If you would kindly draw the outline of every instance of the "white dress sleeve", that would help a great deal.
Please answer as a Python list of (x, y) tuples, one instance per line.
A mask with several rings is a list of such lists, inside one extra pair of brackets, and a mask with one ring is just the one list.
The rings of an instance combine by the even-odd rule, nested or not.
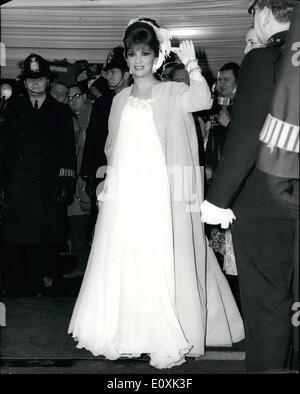
[(178, 93), (181, 101), (181, 105), (184, 112), (193, 112), (210, 109), (212, 105), (211, 93), (208, 85), (204, 77), (199, 73), (193, 73), (192, 77), (194, 77), (190, 79), (190, 87), (183, 83), (178, 83)]

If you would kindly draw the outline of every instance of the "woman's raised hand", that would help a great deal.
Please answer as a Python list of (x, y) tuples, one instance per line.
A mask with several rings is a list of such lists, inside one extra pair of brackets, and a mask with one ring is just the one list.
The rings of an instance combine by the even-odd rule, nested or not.
[(176, 53), (179, 58), (180, 61), (185, 65), (191, 60), (195, 60), (196, 58), (196, 56), (193, 41), (189, 40), (185, 40), (181, 42), (179, 48), (172, 48), (172, 51)]

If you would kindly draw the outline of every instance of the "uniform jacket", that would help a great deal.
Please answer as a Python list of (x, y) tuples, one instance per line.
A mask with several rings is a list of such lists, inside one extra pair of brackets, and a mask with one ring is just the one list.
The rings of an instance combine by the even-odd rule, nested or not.
[(287, 39), (286, 45), (278, 82), (270, 111), (260, 135), (260, 150), (258, 162), (258, 168), (269, 175), (269, 187), (276, 199), (277, 197), (279, 202), (289, 208), (295, 218), (299, 220), (299, 129), (300, 107), (300, 53), (295, 52), (294, 44), (300, 38), (300, 4), (298, 1), (294, 8), (293, 15)]
[(217, 206), (224, 208), (231, 207), (237, 217), (252, 218), (271, 218), (286, 219), (290, 218), (288, 211), (277, 203), (267, 184), (266, 174), (257, 170), (256, 163), (258, 154), (259, 136), (270, 108), (271, 102), (278, 79), (278, 73), (282, 55), (282, 49), (285, 42), (286, 32), (280, 32), (271, 37), (266, 47), (253, 50), (246, 55), (241, 66), (237, 92), (233, 106), (231, 121), (229, 125), (227, 138), (224, 146), (223, 153), (207, 195), (207, 200)]
[(1, 132), (1, 182), (4, 189), (8, 210), (5, 218), (1, 227), (1, 237), (3, 241), (17, 243), (33, 243), (56, 244), (63, 242), (65, 233), (66, 207), (57, 204), (57, 196), (62, 188), (74, 189), (75, 183), (76, 158), (72, 114), (68, 107), (64, 104), (59, 103), (49, 95), (40, 108), (36, 112), (33, 108), (28, 95), (18, 97), (10, 103), (5, 114), (5, 123)]

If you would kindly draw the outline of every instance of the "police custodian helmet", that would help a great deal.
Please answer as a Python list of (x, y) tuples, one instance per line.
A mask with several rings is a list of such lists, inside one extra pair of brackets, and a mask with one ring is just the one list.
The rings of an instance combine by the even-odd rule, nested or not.
[(22, 70), (22, 75), (24, 79), (29, 78), (33, 79), (36, 78), (44, 77), (48, 77), (50, 76), (50, 72), (49, 63), (44, 58), (37, 54), (33, 53), (32, 53), (24, 60)]
[(110, 50), (107, 56), (107, 58), (106, 62), (103, 67), (103, 71), (107, 71), (113, 68), (117, 68), (124, 71), (128, 71), (128, 66), (124, 56), (124, 48), (119, 46)]

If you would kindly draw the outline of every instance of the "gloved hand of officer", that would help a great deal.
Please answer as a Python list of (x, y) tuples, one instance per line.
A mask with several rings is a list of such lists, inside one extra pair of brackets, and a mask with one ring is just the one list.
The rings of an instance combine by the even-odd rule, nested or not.
[(204, 223), (211, 224), (213, 225), (220, 224), (222, 229), (227, 229), (233, 222), (236, 218), (232, 210), (230, 209), (224, 209), (210, 203), (206, 200), (204, 200), (201, 205), (200, 207), (201, 215), (201, 221)]
[(57, 202), (62, 205), (71, 205), (74, 199), (74, 194), (69, 188), (65, 187), (63, 187), (59, 192), (57, 198)]

